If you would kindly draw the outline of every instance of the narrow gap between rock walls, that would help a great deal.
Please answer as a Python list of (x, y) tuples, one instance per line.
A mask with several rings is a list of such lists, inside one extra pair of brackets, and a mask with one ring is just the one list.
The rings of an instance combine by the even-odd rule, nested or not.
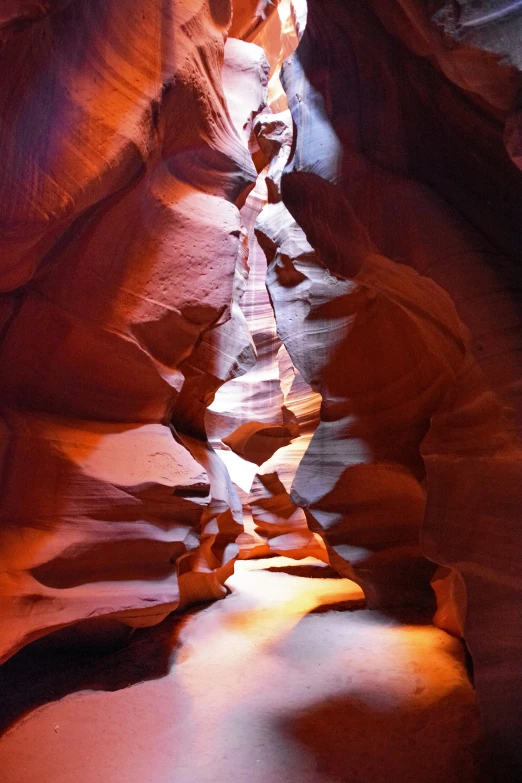
[[(267, 204), (280, 202), (279, 184), (282, 172), (291, 152), (293, 132), (292, 120), (284, 90), (279, 77), (283, 61), (295, 51), (306, 25), (306, 0), (282, 0), (271, 15), (243, 41), (228, 38), (223, 76), (228, 105), (232, 116), (241, 101), (241, 87), (248, 89), (246, 74), (227, 74), (227, 59), (256, 62), (254, 47), (261, 47), (265, 54), (269, 69), (264, 107), (250, 118), (248, 145), (259, 176), (241, 211), (243, 238), (248, 248), (247, 268), (239, 271), (246, 278), (234, 304), (240, 308), (256, 349), (256, 362), (248, 371), (228, 381), (220, 387), (205, 415), (205, 427), (210, 443), (227, 470), (241, 506), (244, 530), (237, 538), (239, 559), (277, 554), (300, 558), (311, 556), (329, 562), (321, 536), (310, 532), (304, 511), (291, 501), (290, 493), (295, 472), (318, 424), (321, 396), (313, 391), (295, 367), (277, 332), (275, 316), (266, 285), (267, 259), (255, 235), (256, 220)], [(261, 80), (268, 75), (261, 71)]]

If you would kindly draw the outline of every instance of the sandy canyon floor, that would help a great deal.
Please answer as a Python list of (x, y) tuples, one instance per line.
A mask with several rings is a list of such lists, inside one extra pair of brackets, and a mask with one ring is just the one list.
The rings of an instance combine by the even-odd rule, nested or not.
[(418, 617), (398, 618), (363, 608), (359, 587), (317, 562), (276, 559), (239, 562), (227, 584), (231, 593), (222, 601), (168, 619), (158, 627), (136, 631), (123, 648), (102, 654), (59, 651), (36, 645), (26, 648), (0, 669), (2, 736), (0, 740), (0, 783), (303, 783), (467, 783), (487, 779), (481, 765), (481, 741), (475, 695), (466, 673), (464, 652), (460, 642)]

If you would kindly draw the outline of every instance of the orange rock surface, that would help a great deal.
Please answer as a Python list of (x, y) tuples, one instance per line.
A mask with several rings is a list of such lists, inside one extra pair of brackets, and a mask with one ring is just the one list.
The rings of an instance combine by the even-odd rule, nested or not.
[[(290, 584), (306, 608), (301, 617), (322, 601), (312, 580), (257, 572), (256, 558), (283, 555), (329, 577), (325, 590), (341, 591), (345, 578), (369, 608), (381, 612), (429, 612), (431, 607), (437, 629), (426, 631), (430, 656), (438, 643), (461, 649), (445, 632), (463, 637), (473, 659), (475, 684), (485, 736), (503, 780), (522, 775), (522, 432), (520, 253), (522, 252), (520, 3), (461, 0), (7, 0), (0, 9), (0, 663), (30, 643), (58, 631), (57, 641), (76, 633), (101, 644), (106, 634), (159, 623), (174, 611), (236, 592), (223, 609), (197, 615), (213, 657), (224, 652), (234, 604), (246, 600), (252, 583), (260, 594), (251, 604), (280, 626), (276, 600), (261, 606), (264, 586), (284, 591)], [(418, 781), (475, 780), (476, 763), (466, 766), (455, 748), (431, 773), (424, 767)], [(187, 766), (180, 780), (211, 780), (209, 769)], [(369, 762), (349, 780), (374, 781), (377, 768)], [(258, 780), (282, 775), (280, 765), (261, 766)], [(469, 685), (460, 662), (456, 686), (467, 700)], [(215, 691), (216, 714), (225, 716), (230, 705)], [(313, 781), (341, 774), (322, 765)], [(409, 775), (404, 759), (387, 771)], [(207, 638), (205, 617), (220, 617)]]

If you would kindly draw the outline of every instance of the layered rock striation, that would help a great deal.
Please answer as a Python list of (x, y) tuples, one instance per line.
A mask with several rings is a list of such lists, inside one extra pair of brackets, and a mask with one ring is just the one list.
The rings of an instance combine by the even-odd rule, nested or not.
[(1, 494), (0, 507), (0, 660), (40, 636), (76, 623), (117, 622), (132, 626), (152, 624), (189, 603), (222, 597), (235, 560), (277, 554), (299, 559), (312, 555), (361, 585), (370, 607), (428, 606), (436, 593), (436, 624), (465, 639), (472, 654), (484, 726), (504, 770), (515, 773), (519, 766), (522, 587), (519, 516), (522, 487), (519, 276), (521, 198), (519, 9), (516, 3), (314, 0), (218, 2), (214, 0), (71, 0), (11, 0), (0, 13), (1, 112), (0, 240)]
[[(522, 575), (519, 568), (522, 453), (517, 435), (520, 410), (520, 328), (518, 270), (514, 262), (521, 245), (517, 223), (522, 179), (510, 159), (517, 119), (514, 103), (519, 76), (510, 37), (496, 39), (489, 14), (465, 26), (466, 8), (462, 12), (457, 39), (440, 31), (444, 10), (431, 17), (415, 3), (403, 3), (403, 16), (388, 4), (332, 3), (309, 2), (307, 28), (296, 52), (283, 66), (283, 81), (296, 129), (292, 156), (283, 176), (281, 203), (266, 207), (257, 228), (269, 260), (268, 284), (281, 336), (296, 366), (322, 398), (321, 422), (295, 475), (291, 499), (304, 508), (325, 540), (336, 567), (362, 584), (371, 602), (399, 601), (418, 594), (429, 574), (420, 553), (442, 566), (433, 580), (439, 603), (436, 620), (454, 633), (463, 633), (473, 656), (477, 689), (487, 735), (506, 775), (515, 775), (520, 766), (520, 636)], [(493, 50), (507, 56), (500, 66), (491, 55)], [(385, 29), (391, 16), (393, 31), (409, 48)]]
[[(29, 24), (11, 24), (12, 35), (2, 50), (2, 202), (2, 515), (1, 544), (2, 656), (40, 635), (85, 618), (117, 617), (132, 625), (156, 622), (182, 602), (224, 595), (218, 571), (234, 556), (233, 542), (241, 528), (241, 510), (229, 479), (197, 431), (187, 429), (186, 401), (202, 396), (255, 360), (253, 345), (237, 310), (245, 264), (239, 209), (257, 177), (245, 139), (237, 131), (223, 91), (224, 42), (231, 15), (223, 4), (142, 0), (129, 7), (118, 2), (78, 2), (63, 4)], [(246, 95), (245, 112), (254, 113), (263, 107), (262, 63), (256, 54), (257, 93)], [(236, 343), (226, 348), (226, 324), (233, 325)], [(194, 373), (206, 379), (194, 391)], [(198, 549), (202, 524), (205, 546)], [(20, 3), (18, 20), (28, 16)]]

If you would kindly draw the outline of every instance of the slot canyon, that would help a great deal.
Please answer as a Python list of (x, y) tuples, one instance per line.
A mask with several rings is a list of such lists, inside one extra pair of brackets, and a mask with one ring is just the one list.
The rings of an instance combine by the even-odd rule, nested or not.
[(522, 8), (520, 0), (1, 0), (0, 19), (0, 783), (510, 783), (522, 780)]

